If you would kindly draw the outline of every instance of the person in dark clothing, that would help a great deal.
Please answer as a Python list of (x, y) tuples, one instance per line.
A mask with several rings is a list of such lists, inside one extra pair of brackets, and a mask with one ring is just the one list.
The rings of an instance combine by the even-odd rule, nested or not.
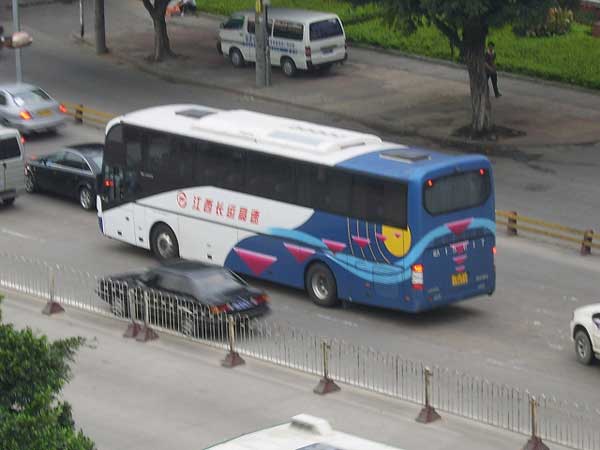
[(485, 68), (488, 81), (491, 77), (492, 85), (494, 92), (496, 98), (502, 97), (498, 88), (497, 79), (497, 72), (495, 62), (496, 56), (495, 49), (495, 45), (493, 42), (489, 42), (485, 55)]

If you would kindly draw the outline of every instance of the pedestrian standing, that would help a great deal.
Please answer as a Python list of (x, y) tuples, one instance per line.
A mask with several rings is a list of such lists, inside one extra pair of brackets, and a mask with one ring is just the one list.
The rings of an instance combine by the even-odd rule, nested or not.
[(496, 99), (497, 98), (501, 97), (498, 87), (497, 80), (497, 71), (495, 61), (496, 59), (495, 46), (494, 42), (489, 41), (485, 55), (485, 67), (488, 83), (491, 77), (492, 85)]

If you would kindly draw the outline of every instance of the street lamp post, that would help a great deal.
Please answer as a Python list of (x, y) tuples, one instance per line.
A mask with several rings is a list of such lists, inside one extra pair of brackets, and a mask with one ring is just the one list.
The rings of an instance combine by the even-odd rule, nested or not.
[[(13, 25), (13, 33), (17, 33), (20, 32), (20, 25), (18, 4), (18, 0), (12, 0)], [(21, 83), (22, 81), (21, 49), (17, 47), (15, 56), (16, 66), (16, 79), (17, 83)]]

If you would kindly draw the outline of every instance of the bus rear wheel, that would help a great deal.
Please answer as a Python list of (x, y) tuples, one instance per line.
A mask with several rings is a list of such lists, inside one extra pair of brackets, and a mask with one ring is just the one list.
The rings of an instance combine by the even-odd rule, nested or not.
[(327, 307), (331, 307), (336, 306), (339, 302), (337, 295), (337, 288), (335, 279), (329, 268), (324, 263), (315, 263), (308, 268), (305, 279), (305, 285), (309, 295), (314, 303), (320, 306)]
[(164, 224), (158, 224), (153, 229), (151, 237), (151, 247), (154, 254), (161, 260), (169, 260), (179, 258), (179, 253), (178, 242), (176, 237), (171, 228)]

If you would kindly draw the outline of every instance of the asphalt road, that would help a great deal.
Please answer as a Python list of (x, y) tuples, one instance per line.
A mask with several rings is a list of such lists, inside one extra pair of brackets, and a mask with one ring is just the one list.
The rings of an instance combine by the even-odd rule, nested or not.
[[(322, 334), (402, 354), (409, 359), (422, 360), (508, 384), (565, 399), (590, 403), (595, 409), (600, 403), (600, 393), (597, 388), (600, 365), (588, 368), (576, 364), (568, 334), (568, 324), (573, 308), (599, 300), (596, 277), (600, 271), (599, 257), (581, 258), (574, 249), (560, 248), (521, 239), (506, 238), (499, 233), (497, 261), (498, 289), (495, 295), (419, 316), (414, 316), (360, 307), (328, 310), (315, 307), (301, 292), (265, 284), (273, 300), (274, 318)], [(68, 36), (75, 26), (63, 16), (53, 23), (54, 28), (64, 25), (60, 38), (51, 33), (48, 16), (36, 17), (34, 8), (23, 10), (23, 22), (36, 30), (36, 44), (24, 54), (25, 79), (39, 84), (59, 98), (81, 102), (102, 110), (119, 113), (146, 106), (174, 102), (194, 102), (225, 108), (242, 107), (340, 126), (363, 129), (360, 125), (337, 120), (331, 116), (204, 88), (173, 84), (114, 62), (111, 58), (96, 58), (87, 47), (73, 45)], [(155, 263), (145, 251), (106, 239), (98, 233), (95, 214), (81, 211), (76, 203), (40, 194), (22, 196), (12, 209), (0, 209), (0, 249), (5, 252), (66, 264), (98, 274), (119, 271)], [(561, 222), (570, 217), (576, 226), (599, 224), (596, 148), (591, 147), (554, 149), (533, 160), (520, 154), (493, 158), (497, 187), (497, 207), (504, 209), (516, 209), (535, 216), (555, 217)], [(30, 138), (26, 151), (32, 155), (48, 152), (66, 143), (102, 140), (102, 130), (71, 125), (57, 134)], [(11, 81), (14, 73), (11, 58), (4, 53), (0, 67), (0, 82)]]

